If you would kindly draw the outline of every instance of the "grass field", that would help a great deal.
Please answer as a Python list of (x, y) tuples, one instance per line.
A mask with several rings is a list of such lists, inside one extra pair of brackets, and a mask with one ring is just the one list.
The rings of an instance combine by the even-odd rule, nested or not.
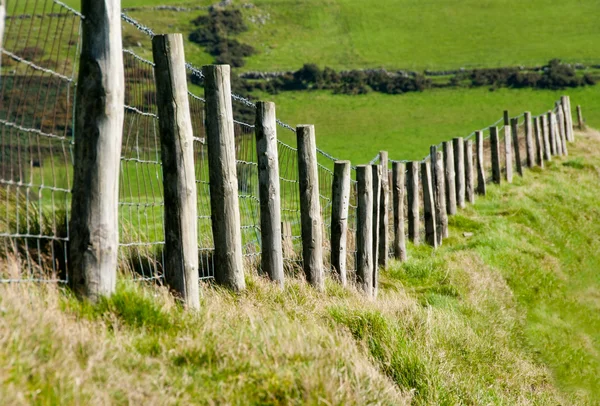
[[(316, 125), (317, 146), (340, 159), (350, 159), (356, 164), (368, 163), (380, 150), (388, 150), (391, 159), (421, 159), (429, 153), (429, 146), (460, 136), (467, 136), (473, 131), (485, 128), (499, 120), (506, 108), (515, 117), (527, 110), (536, 115), (551, 109), (562, 94), (570, 94), (574, 115), (576, 105), (581, 103), (587, 123), (600, 128), (600, 86), (559, 91), (523, 90), (500, 89), (492, 92), (485, 88), (473, 89), (443, 89), (400, 95), (389, 95), (374, 93), (358, 96), (333, 95), (328, 91), (302, 92), (285, 92), (278, 95), (259, 95), (259, 97), (275, 101), (279, 118), (290, 124), (311, 123)], [(284, 141), (293, 142), (289, 132), (282, 130), (278, 133)]]
[(600, 240), (598, 176), (600, 165), (600, 134), (578, 135), (577, 146), (570, 145), (570, 158), (554, 159), (545, 170), (528, 171), (512, 185), (490, 186), (488, 195), (450, 219), (451, 237), (434, 253), (428, 246), (409, 247), (409, 260), (403, 264), (394, 263), (382, 276), (378, 301), (367, 301), (354, 290), (344, 290), (328, 279), (326, 291), (320, 294), (298, 279), (289, 279), (283, 291), (251, 272), (247, 275), (248, 291), (238, 295), (206, 284), (200, 312), (184, 312), (163, 289), (121, 280), (116, 296), (95, 306), (77, 301), (69, 293), (34, 285), (0, 285), (0, 398), (10, 404), (100, 404), (119, 403), (174, 404), (405, 404), (430, 405), (481, 404), (596, 404), (600, 399), (600, 337), (599, 294)]

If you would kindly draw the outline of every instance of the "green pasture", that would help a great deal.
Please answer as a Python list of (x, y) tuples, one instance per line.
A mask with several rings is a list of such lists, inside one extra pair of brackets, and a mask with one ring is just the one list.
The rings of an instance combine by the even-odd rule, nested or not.
[[(262, 94), (258, 97), (276, 102), (278, 118), (294, 126), (298, 123), (311, 123), (315, 125), (318, 147), (340, 159), (350, 159), (355, 164), (367, 163), (381, 150), (388, 150), (391, 159), (421, 159), (429, 153), (429, 146), (460, 136), (464, 137), (476, 130), (486, 128), (500, 119), (506, 108), (514, 117), (530, 110), (535, 116), (553, 108), (556, 101), (564, 94), (570, 95), (573, 113), (577, 104), (582, 105), (584, 116), (590, 126), (600, 127), (600, 86), (558, 91), (503, 89), (492, 91), (485, 88), (473, 89), (435, 89), (421, 93), (411, 93), (400, 95), (390, 95), (375, 93), (357, 96), (335, 95), (328, 91), (286, 92), (276, 95)], [(293, 133), (280, 128), (278, 135), (285, 142), (294, 142)]]

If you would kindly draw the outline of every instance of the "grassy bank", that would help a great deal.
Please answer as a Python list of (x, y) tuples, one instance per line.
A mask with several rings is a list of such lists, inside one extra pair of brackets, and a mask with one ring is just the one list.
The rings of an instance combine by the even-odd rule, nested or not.
[(67, 293), (50, 286), (0, 286), (0, 398), (10, 404), (104, 404), (108, 403), (185, 404), (368, 404), (592, 404), (600, 399), (600, 387), (596, 373), (600, 368), (600, 324), (599, 307), (600, 225), (597, 221), (600, 198), (597, 191), (600, 163), (600, 134), (581, 136), (567, 158), (554, 160), (545, 171), (532, 170), (512, 186), (489, 187), (489, 195), (451, 219), (451, 236), (436, 253), (427, 247), (409, 247), (409, 260), (404, 264), (395, 263), (383, 274), (379, 299), (371, 303), (355, 291), (342, 289), (329, 280), (325, 294), (317, 293), (300, 280), (290, 279), (282, 292), (253, 273), (247, 276), (248, 290), (239, 296), (206, 284), (200, 312), (185, 313), (163, 289), (122, 281), (115, 297), (96, 306), (79, 303)]

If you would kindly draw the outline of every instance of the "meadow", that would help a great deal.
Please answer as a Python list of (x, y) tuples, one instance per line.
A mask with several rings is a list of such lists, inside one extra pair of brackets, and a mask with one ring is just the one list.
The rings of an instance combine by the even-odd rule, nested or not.
[(600, 133), (576, 134), (577, 143), (570, 146), (570, 158), (554, 158), (544, 170), (529, 170), (512, 185), (490, 186), (488, 195), (450, 219), (450, 237), (437, 252), (426, 246), (408, 246), (409, 260), (402, 264), (394, 262), (382, 274), (378, 300), (370, 302), (354, 289), (343, 289), (328, 277), (325, 292), (319, 293), (301, 280), (290, 276), (283, 291), (248, 269), (247, 290), (239, 295), (205, 283), (199, 312), (184, 311), (164, 288), (132, 282), (123, 274), (116, 295), (95, 305), (77, 300), (70, 292), (51, 286), (27, 285), (0, 285), (0, 398), (11, 404), (119, 404), (123, 403), (254, 404), (404, 404), (429, 405), (480, 404), (596, 404), (600, 396), (597, 371), (600, 367), (600, 321), (598, 309), (600, 253), (600, 224), (596, 221), (600, 199), (597, 190), (600, 161)]

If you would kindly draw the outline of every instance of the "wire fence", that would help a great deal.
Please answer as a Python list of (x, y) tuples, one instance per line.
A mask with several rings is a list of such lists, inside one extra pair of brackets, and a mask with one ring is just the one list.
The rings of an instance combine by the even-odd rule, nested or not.
[[(3, 48), (0, 82), (0, 196), (3, 200), (4, 215), (0, 221), (0, 282), (47, 281), (64, 282), (68, 280), (68, 253), (70, 207), (73, 172), (73, 148), (78, 136), (73, 130), (77, 65), (80, 48), (82, 15), (57, 0), (25, 0), (9, 3)], [(125, 110), (121, 157), (119, 201), (120, 268), (131, 272), (138, 280), (159, 280), (163, 278), (165, 262), (164, 194), (155, 79), (153, 62), (126, 48), (123, 55), (125, 78)], [(238, 117), (234, 116), (235, 146), (243, 251), (247, 265), (258, 264), (261, 252), (257, 156), (253, 124), (240, 121), (254, 114), (255, 106), (252, 101), (237, 95), (231, 95)], [(209, 279), (214, 276), (212, 228), (207, 150), (205, 140), (204, 100), (201, 95), (203, 76), (201, 70), (187, 63), (189, 100), (194, 138), (194, 151), (197, 199), (197, 214), (200, 279)], [(302, 263), (297, 148), (278, 140), (282, 228), (285, 268), (288, 273), (296, 273)], [(330, 269), (331, 252), (329, 238), (331, 231), (333, 166), (336, 158), (318, 149), (318, 181), (324, 233), (325, 269)], [(347, 265), (349, 275), (355, 272), (356, 256), (355, 240), (357, 199), (356, 168), (352, 167), (351, 191), (348, 220)], [(142, 35), (140, 49), (151, 49), (152, 29), (123, 14), (124, 38), (130, 30)], [(295, 133), (294, 128), (278, 120), (279, 132)], [(489, 150), (489, 131), (485, 129), (487, 136), (485, 142)], [(370, 162), (378, 163), (379, 155)]]

